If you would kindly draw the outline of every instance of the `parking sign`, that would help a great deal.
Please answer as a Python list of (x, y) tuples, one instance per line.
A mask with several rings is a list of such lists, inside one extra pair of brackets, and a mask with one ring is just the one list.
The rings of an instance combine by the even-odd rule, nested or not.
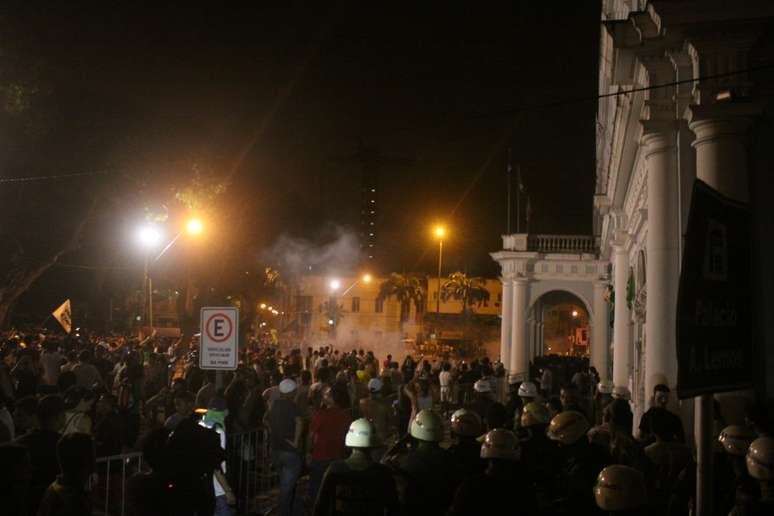
[(204, 370), (236, 370), (238, 360), (238, 324), (239, 318), (238, 309), (233, 307), (202, 307), (201, 312), (200, 323), (201, 330), (199, 362), (200, 368)]

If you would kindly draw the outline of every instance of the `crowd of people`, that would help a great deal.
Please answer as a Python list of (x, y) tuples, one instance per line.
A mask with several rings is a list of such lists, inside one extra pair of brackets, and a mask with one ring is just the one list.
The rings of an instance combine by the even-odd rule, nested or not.
[[(144, 339), (76, 333), (66, 336), (14, 332), (3, 336), (0, 352), (0, 467), (3, 515), (48, 515), (93, 514), (94, 495), (89, 491), (103, 472), (98, 459), (141, 449), (145, 468), (126, 480), (126, 514), (235, 515), (239, 485), (234, 485), (227, 435), (264, 434), (278, 485), (278, 515), (433, 514), (463, 515), (502, 512), (513, 514), (691, 514), (695, 489), (695, 463), (680, 418), (669, 409), (671, 393), (666, 385), (655, 386), (651, 406), (635, 427), (628, 390), (614, 387), (584, 363), (561, 375), (544, 364), (523, 382), (507, 376), (501, 363), (484, 358), (469, 361), (407, 356), (399, 362), (363, 349), (347, 350), (299, 345), (284, 352), (269, 342), (252, 340), (241, 348), (238, 370), (219, 376), (198, 367), (197, 343), (151, 335)], [(716, 514), (774, 514), (774, 442), (770, 412), (752, 405), (745, 425), (724, 427), (718, 418), (715, 493)]]

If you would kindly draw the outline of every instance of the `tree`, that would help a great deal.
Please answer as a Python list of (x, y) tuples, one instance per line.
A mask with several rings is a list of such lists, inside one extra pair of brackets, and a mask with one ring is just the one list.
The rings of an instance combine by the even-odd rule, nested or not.
[(450, 274), (446, 282), (442, 285), (440, 294), (441, 300), (445, 302), (451, 299), (457, 300), (462, 302), (462, 314), (473, 313), (472, 305), (480, 306), (484, 301), (488, 301), (490, 297), (489, 291), (486, 288), (486, 282), (484, 278), (478, 277), (468, 277), (464, 272), (455, 272)]
[(343, 318), (345, 313), (343, 306), (338, 304), (335, 298), (331, 297), (331, 298), (323, 302), (320, 307), (322, 312), (325, 316), (325, 322), (328, 328), (328, 332), (329, 336), (334, 336), (336, 328), (341, 318)]
[(378, 298), (381, 302), (393, 296), (400, 304), (400, 319), (401, 323), (407, 322), (411, 306), (414, 303), (417, 313), (421, 313), (424, 307), (425, 301), (425, 280), (417, 275), (391, 273), (388, 279), (380, 285)]

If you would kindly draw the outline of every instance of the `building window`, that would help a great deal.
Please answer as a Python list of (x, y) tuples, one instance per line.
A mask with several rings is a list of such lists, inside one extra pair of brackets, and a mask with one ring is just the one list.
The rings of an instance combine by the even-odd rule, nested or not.
[(382, 313), (384, 308), (384, 300), (379, 298), (378, 297), (375, 301), (375, 310), (373, 310), (377, 313)]
[(352, 299), (351, 308), (351, 312), (356, 313), (360, 311), (360, 298), (358, 297), (353, 297)]
[(297, 311), (302, 312), (310, 312), (312, 309), (312, 296), (296, 296), (296, 303)]

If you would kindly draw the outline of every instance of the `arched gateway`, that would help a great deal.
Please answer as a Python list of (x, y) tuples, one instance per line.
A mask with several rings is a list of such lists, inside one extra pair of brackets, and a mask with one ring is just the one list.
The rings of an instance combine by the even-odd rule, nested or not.
[(568, 292), (581, 301), (588, 315), (590, 330), (591, 363), (598, 371), (602, 380), (609, 380), (609, 307), (605, 296), (609, 283), (609, 262), (600, 259), (594, 238), (589, 236), (569, 235), (542, 235), (512, 234), (503, 236), (503, 250), (490, 254), (501, 266), (503, 287), (502, 293), (501, 358), (510, 376), (523, 381), (528, 375), (530, 361), (538, 354), (542, 353), (543, 333), (543, 313), (541, 302), (545, 295), (555, 291)]

